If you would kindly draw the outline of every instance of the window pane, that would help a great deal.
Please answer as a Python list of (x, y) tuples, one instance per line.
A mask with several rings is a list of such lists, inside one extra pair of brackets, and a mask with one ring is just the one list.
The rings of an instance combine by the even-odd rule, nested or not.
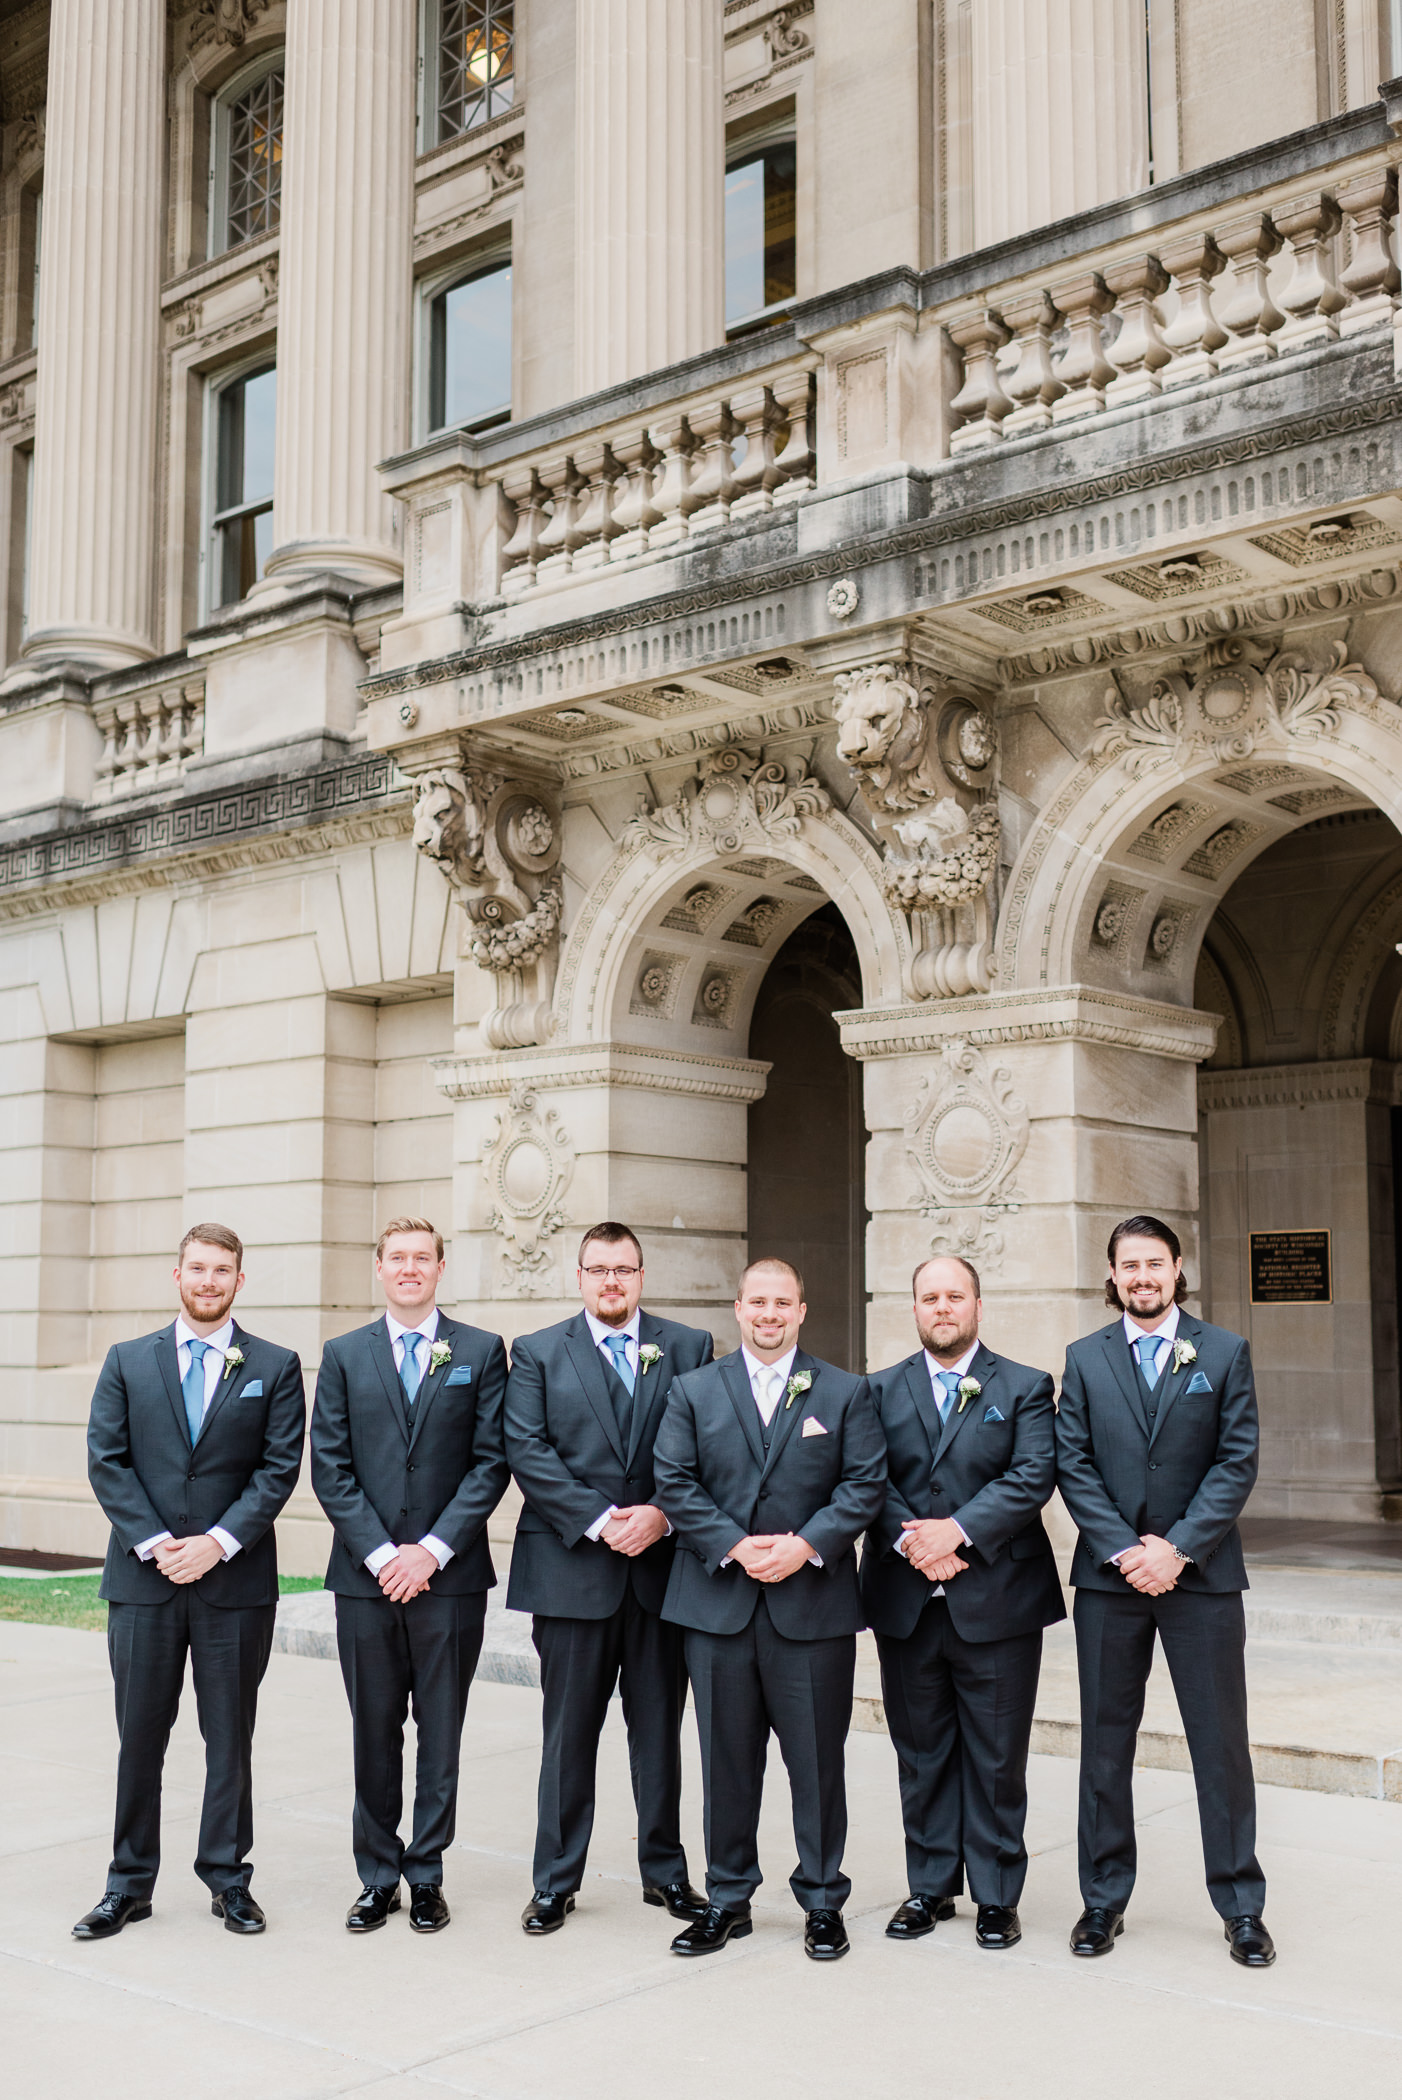
[(514, 100), (514, 7), (509, 0), (442, 0), (439, 46), (439, 139), (459, 134), (511, 107)]
[(452, 287), (435, 301), (432, 318), (433, 336), (431, 422), (434, 429), (472, 424), (511, 409), (511, 269), (509, 264)]
[(273, 490), (273, 460), (275, 427), (276, 371), (272, 368), (224, 387), (219, 397), (219, 449), (216, 504), (219, 512), (271, 497)]
[(764, 303), (764, 161), (761, 156), (727, 170), (725, 185), (725, 312), (727, 325), (757, 311)]
[(764, 303), (768, 305), (792, 299), (796, 294), (796, 149), (791, 143), (770, 148), (765, 157), (765, 222)]
[(284, 77), (280, 68), (265, 75), (229, 107), (226, 242), (231, 246), (274, 230), (279, 223), (283, 122)]

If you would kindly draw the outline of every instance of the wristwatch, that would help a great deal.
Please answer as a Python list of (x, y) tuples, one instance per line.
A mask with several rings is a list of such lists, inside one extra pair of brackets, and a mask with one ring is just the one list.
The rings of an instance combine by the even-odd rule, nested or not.
[(1187, 1555), (1181, 1548), (1175, 1545), (1173, 1549), (1175, 1556), (1179, 1561), (1189, 1565), (1194, 1564), (1191, 1556)]

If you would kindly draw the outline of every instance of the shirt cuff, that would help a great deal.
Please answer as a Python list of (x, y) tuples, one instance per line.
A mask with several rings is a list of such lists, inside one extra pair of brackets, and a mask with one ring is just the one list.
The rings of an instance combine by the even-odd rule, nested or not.
[(218, 1525), (209, 1527), (208, 1535), (218, 1543), (227, 1562), (241, 1551), (241, 1544), (233, 1535)]
[(587, 1529), (584, 1536), (591, 1541), (598, 1542), (605, 1527), (617, 1514), (617, 1506), (611, 1504)]
[(395, 1555), (398, 1547), (387, 1542), (365, 1557), (364, 1565), (373, 1577), (377, 1578), (382, 1570)]
[(454, 1550), (433, 1534), (426, 1534), (419, 1541), (420, 1546), (432, 1553), (438, 1561), (440, 1572), (454, 1556)]
[(155, 1546), (171, 1540), (174, 1534), (167, 1530), (153, 1535), (134, 1549), (138, 1559), (144, 1562), (148, 1561), (153, 1557)]
[(815, 1553), (810, 1555), (808, 1564), (821, 1569), (824, 1564), (821, 1557)]
[(1106, 1564), (1118, 1567), (1121, 1560), (1126, 1552), (1133, 1550), (1130, 1546), (1122, 1549), (1114, 1555), (1109, 1557)]

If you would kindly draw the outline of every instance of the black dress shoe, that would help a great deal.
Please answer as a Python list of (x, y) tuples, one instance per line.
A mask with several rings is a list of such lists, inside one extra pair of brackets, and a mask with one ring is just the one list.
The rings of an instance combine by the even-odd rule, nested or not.
[(643, 1900), (646, 1905), (665, 1908), (673, 1917), (681, 1919), (697, 1919), (704, 1916), (709, 1907), (707, 1899), (696, 1890), (686, 1878), (663, 1885), (643, 1884)]
[(247, 1935), (262, 1933), (266, 1928), (266, 1919), (260, 1907), (245, 1885), (236, 1885), (213, 1897), (211, 1907), (214, 1915), (223, 1917), (226, 1931)]
[(439, 1884), (410, 1884), (410, 1926), (415, 1932), (430, 1933), (442, 1930), (450, 1921), (450, 1912)]
[(937, 1898), (921, 1895), (913, 1895), (901, 1904), (888, 1923), (885, 1936), (900, 1940), (912, 1940), (932, 1932), (938, 1922), (946, 1921), (956, 1916), (954, 1898)]
[(809, 1958), (822, 1961), (836, 1960), (847, 1954), (850, 1945), (840, 1909), (820, 1908), (806, 1913), (804, 1940), (804, 1951)]
[(401, 1909), (401, 1898), (398, 1883), (390, 1886), (366, 1885), (346, 1915), (346, 1929), (359, 1934), (379, 1929), (384, 1925), (389, 1915)]
[(561, 1929), (566, 1917), (575, 1907), (575, 1895), (535, 1891), (521, 1916), (523, 1931), (534, 1936), (542, 1936)]
[(1112, 1951), (1115, 1938), (1122, 1934), (1124, 1927), (1124, 1914), (1108, 1908), (1088, 1907), (1071, 1931), (1070, 1946), (1073, 1954), (1089, 1957), (1102, 1955)]
[(990, 1949), (1003, 1949), (1015, 1946), (1021, 1939), (1020, 1919), (1016, 1908), (994, 1905), (980, 1905), (977, 1910), (976, 1927), (976, 1938), (979, 1946)]
[(121, 1931), (127, 1923), (140, 1921), (151, 1917), (151, 1900), (109, 1890), (94, 1908), (74, 1925), (71, 1936), (80, 1940), (98, 1940), (113, 1936)]
[(1276, 1953), (1272, 1938), (1259, 1915), (1246, 1914), (1225, 1921), (1224, 1931), (1233, 1960), (1245, 1966), (1264, 1967), (1274, 1964)]
[(671, 1952), (683, 1956), (704, 1955), (722, 1949), (730, 1938), (742, 1938), (753, 1933), (752, 1919), (749, 1911), (732, 1910), (709, 1904), (699, 1918), (671, 1941)]

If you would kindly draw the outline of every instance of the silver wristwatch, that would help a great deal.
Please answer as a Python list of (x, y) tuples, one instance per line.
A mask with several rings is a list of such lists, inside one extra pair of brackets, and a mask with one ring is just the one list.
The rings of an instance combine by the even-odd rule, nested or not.
[(1192, 1557), (1183, 1552), (1181, 1548), (1175, 1545), (1173, 1549), (1175, 1556), (1179, 1561), (1189, 1565), (1193, 1564)]

